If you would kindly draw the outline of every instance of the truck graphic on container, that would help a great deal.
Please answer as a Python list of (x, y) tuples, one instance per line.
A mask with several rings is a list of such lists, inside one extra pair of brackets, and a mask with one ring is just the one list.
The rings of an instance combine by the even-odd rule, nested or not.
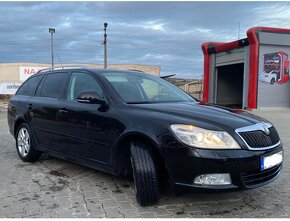
[(289, 81), (289, 65), (288, 54), (282, 51), (277, 52), (265, 54), (263, 56), (264, 61), (263, 66), (263, 72), (259, 74), (259, 81), (267, 82), (271, 84), (277, 83), (280, 85)]

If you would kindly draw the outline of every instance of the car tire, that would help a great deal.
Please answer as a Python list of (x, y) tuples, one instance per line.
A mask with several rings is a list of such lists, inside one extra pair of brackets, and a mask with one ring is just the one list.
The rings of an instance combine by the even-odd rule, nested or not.
[(273, 77), (270, 82), (271, 85), (275, 83), (275, 79)]
[(131, 161), (133, 173), (134, 183), (137, 202), (142, 206), (147, 206), (155, 204), (159, 201), (158, 178), (156, 169), (150, 149), (146, 144), (136, 142), (131, 144)]
[(39, 159), (42, 153), (43, 152), (38, 151), (34, 148), (34, 144), (31, 132), (27, 124), (25, 123), (23, 123), (18, 127), (15, 138), (16, 142), (16, 149), (19, 156), (24, 162), (33, 162)]

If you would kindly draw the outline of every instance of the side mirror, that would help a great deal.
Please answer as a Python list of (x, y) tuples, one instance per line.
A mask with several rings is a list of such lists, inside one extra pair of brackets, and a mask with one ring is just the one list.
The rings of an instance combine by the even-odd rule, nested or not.
[(99, 104), (104, 105), (106, 104), (106, 100), (100, 98), (98, 94), (96, 92), (90, 91), (86, 91), (88, 92), (81, 92), (77, 97), (77, 101), (81, 103), (82, 103)]

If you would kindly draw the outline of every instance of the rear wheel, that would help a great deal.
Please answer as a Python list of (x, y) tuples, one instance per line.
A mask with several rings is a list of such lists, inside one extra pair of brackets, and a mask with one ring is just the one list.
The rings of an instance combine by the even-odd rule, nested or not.
[(274, 84), (275, 83), (275, 79), (273, 77), (270, 82), (270, 84)]
[(131, 160), (133, 172), (135, 190), (137, 202), (142, 206), (147, 206), (155, 204), (159, 201), (158, 178), (156, 169), (151, 152), (149, 147), (142, 143), (136, 142), (131, 144)]
[(16, 146), (17, 152), (20, 158), (25, 162), (31, 162), (35, 161), (39, 159), (42, 153), (36, 150), (35, 150), (33, 141), (32, 140), (31, 133), (29, 128), (27, 124), (23, 123), (18, 127), (16, 134), (15, 139), (16, 137)]

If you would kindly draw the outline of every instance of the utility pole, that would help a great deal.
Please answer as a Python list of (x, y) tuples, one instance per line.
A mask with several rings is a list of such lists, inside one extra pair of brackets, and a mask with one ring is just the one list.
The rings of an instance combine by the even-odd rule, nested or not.
[(53, 34), (55, 33), (55, 29), (53, 28), (49, 28), (49, 33), (51, 33), (51, 57), (52, 59), (51, 63), (52, 61), (51, 65), (52, 63), (52, 69), (54, 66), (54, 52), (53, 48), (54, 50), (53, 45)]
[(238, 27), (238, 41), (240, 37), (240, 22), (239, 20)]
[(107, 29), (108, 23), (104, 23), (104, 43), (103, 41), (104, 47), (104, 67), (106, 70), (107, 66)]

